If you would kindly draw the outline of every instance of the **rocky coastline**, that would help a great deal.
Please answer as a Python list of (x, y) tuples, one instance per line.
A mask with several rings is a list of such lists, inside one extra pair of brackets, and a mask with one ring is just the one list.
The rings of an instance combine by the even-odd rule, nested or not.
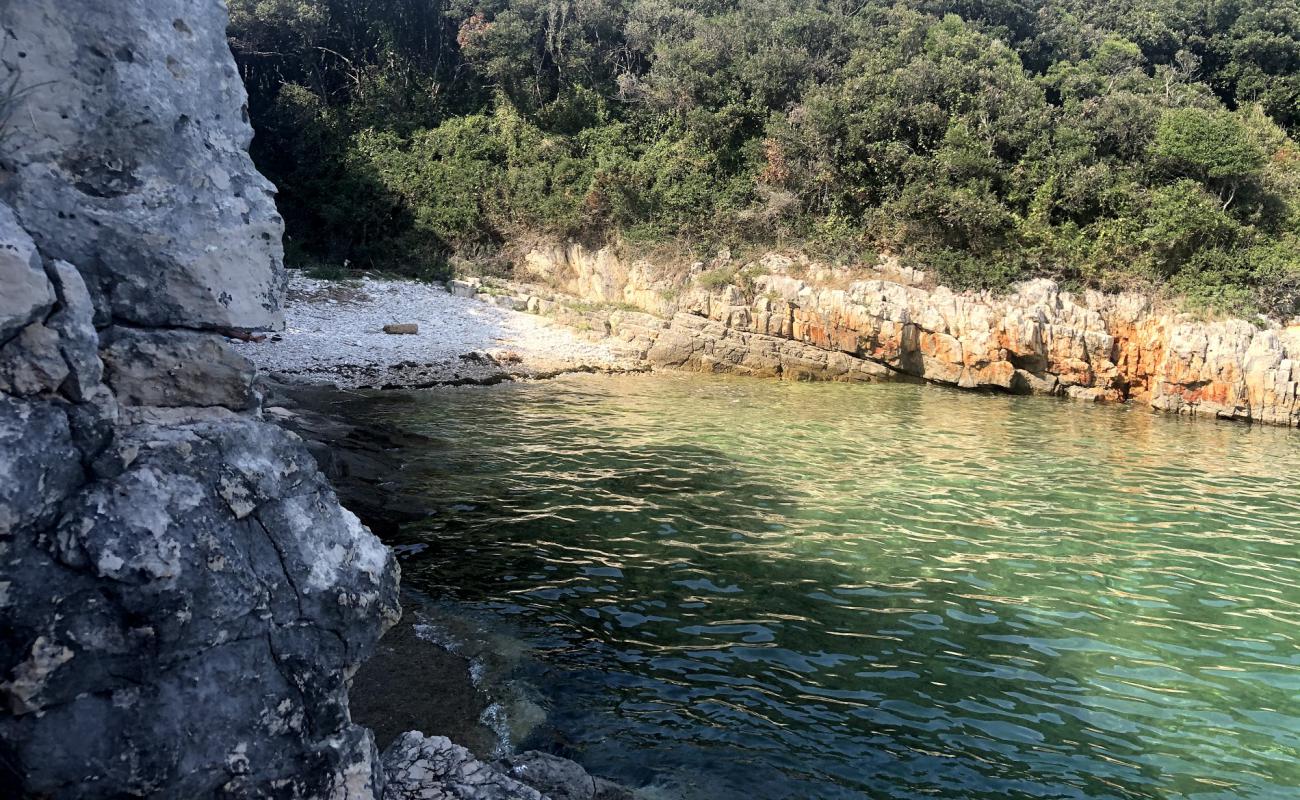
[(869, 268), (839, 268), (774, 253), (743, 263), (724, 251), (711, 262), (684, 266), (618, 257), (612, 249), (593, 250), (570, 244), (528, 248), (519, 271), (526, 282), (498, 290), (492, 301), (541, 312), (632, 347), (646, 366), (802, 380), (921, 380), (962, 389), (1068, 397), (1076, 400), (1141, 403), (1160, 411), (1293, 427), (1300, 426), (1300, 324), (1265, 320), (1202, 319), (1136, 293), (1069, 292), (1047, 278), (1027, 281), (1009, 293), (959, 292), (929, 283), (924, 274), (887, 261)]
[[(409, 283), (404, 290), (439, 308), (438, 315), (463, 322), (499, 346), (473, 349), (473, 336), (451, 343), (434, 331), (388, 347), (368, 346), (364, 364), (350, 360), (355, 333), (339, 333), (332, 325), (320, 336), (291, 330), (283, 335), (301, 349), (308, 338), (316, 362), (306, 369), (283, 342), (240, 344), (241, 353), (288, 381), (365, 388), (418, 388), (539, 378), (574, 371), (606, 372), (673, 369), (798, 380), (868, 381), (889, 380), (923, 381), (968, 390), (1054, 396), (1089, 402), (1134, 402), (1164, 412), (1293, 427), (1300, 426), (1300, 325), (1260, 319), (1203, 319), (1138, 293), (1069, 292), (1047, 278), (1027, 281), (1008, 293), (960, 292), (930, 284), (923, 273), (886, 263), (869, 268), (838, 268), (773, 252), (744, 263), (724, 252), (711, 262), (686, 266), (620, 258), (610, 248), (594, 251), (574, 245), (527, 248), (512, 280), (475, 278), (451, 281), (446, 289)], [(380, 322), (407, 314), (423, 325), (440, 317), (417, 314), (420, 305), (387, 303), (393, 283), (366, 280), (350, 290), (367, 307), (369, 342), (408, 337), (383, 337)], [(308, 320), (335, 312), (300, 291), (287, 309), (292, 317)], [(294, 283), (321, 293), (323, 284), (295, 276)]]

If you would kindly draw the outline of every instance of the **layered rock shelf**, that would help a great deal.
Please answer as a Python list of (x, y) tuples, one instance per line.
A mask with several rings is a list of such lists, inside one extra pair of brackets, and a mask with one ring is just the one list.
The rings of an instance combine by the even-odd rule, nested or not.
[[(1140, 294), (1071, 293), (1046, 278), (1019, 284), (1012, 293), (962, 292), (928, 285), (923, 274), (886, 265), (870, 271), (834, 269), (772, 253), (742, 266), (725, 254), (713, 264), (675, 270), (643, 260), (626, 262), (607, 250), (592, 251), (574, 245), (532, 249), (523, 264), (531, 280), (559, 293), (609, 307), (597, 316), (605, 334), (635, 343), (653, 366), (798, 379), (845, 380), (912, 378), (968, 389), (1065, 396), (1090, 401), (1136, 401), (1164, 411), (1293, 426), (1300, 425), (1300, 327), (1235, 319), (1203, 320), (1161, 305)], [(548, 308), (564, 308), (542, 289)], [(523, 306), (536, 306), (536, 299), (521, 298)]]

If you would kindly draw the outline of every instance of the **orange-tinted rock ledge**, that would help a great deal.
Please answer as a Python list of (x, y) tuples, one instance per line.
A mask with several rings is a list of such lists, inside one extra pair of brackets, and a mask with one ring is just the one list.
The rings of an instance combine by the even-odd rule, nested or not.
[(1142, 402), (1160, 410), (1289, 426), (1300, 426), (1300, 327), (1261, 327), (1241, 319), (1207, 321), (1159, 306), (1141, 294), (1070, 293), (1045, 278), (1027, 282), (1008, 295), (925, 287), (915, 271), (894, 268), (857, 280), (854, 274), (771, 254), (728, 275), (726, 266), (708, 271), (699, 263), (688, 272), (663, 269), (647, 261), (625, 262), (607, 252), (572, 246), (532, 249), (525, 262), (531, 278), (583, 301), (619, 305), (604, 318), (605, 333), (641, 345), (646, 359), (655, 366), (799, 379), (854, 380), (910, 377), (963, 388), (1067, 396), (1085, 400)]

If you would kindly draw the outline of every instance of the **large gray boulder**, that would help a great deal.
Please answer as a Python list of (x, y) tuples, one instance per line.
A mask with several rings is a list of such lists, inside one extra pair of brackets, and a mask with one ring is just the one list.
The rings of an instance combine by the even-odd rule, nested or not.
[(17, 396), (27, 396), (56, 391), (68, 376), (69, 370), (61, 352), (59, 333), (38, 322), (26, 326), (0, 349), (0, 391)]
[(59, 308), (47, 321), (47, 325), (59, 335), (61, 353), (68, 367), (68, 378), (62, 388), (69, 399), (79, 403), (90, 399), (101, 382), (103, 374), (103, 364), (97, 353), (100, 338), (93, 324), (93, 306), (83, 279), (74, 266), (64, 261), (54, 261), (49, 266), (48, 272), (56, 290)]
[[(245, 109), (246, 95), (225, 38), (226, 8), (219, 0), (5, 0), (0, 9), (6, 44), (0, 56), (0, 82), (16, 81), (18, 107), (8, 114), (0, 160), (11, 174), (0, 182), (0, 198), (8, 201), (47, 259), (62, 259), (77, 266), (86, 277), (103, 322), (109, 317), (139, 325), (253, 328), (279, 325), (282, 223), (273, 203), (273, 187), (254, 169), (246, 151), (252, 136)], [(8, 291), (0, 305), (0, 339), (4, 339), (10, 299)], [(12, 267), (0, 265), (7, 289)]]
[(506, 775), (489, 764), (478, 760), (466, 749), (441, 736), (425, 736), (417, 731), (403, 733), (383, 754), (383, 769), (386, 780), (385, 800), (550, 800), (535, 789)]
[[(65, 498), (58, 523), (47, 535), (12, 537), (4, 600), (10, 640), (28, 644), (7, 650), (9, 680), (2, 686), (12, 718), (0, 728), (10, 764), (19, 764), (28, 793), (106, 797), (124, 793), (145, 796), (195, 797), (291, 779), (296, 797), (325, 797), (345, 766), (373, 761), (370, 733), (351, 726), (347, 708), (346, 679), (397, 615), (397, 572), (390, 552), (339, 504), (297, 436), (246, 417), (213, 413), (212, 421), (173, 427), (138, 425), (123, 430), (91, 466), (95, 480)], [(59, 487), (69, 486), (70, 477), (34, 455), (28, 460)]]
[[(21, 400), (0, 394), (0, 554), (5, 562), (0, 571), (8, 571), (12, 563), (10, 549), (15, 534), (19, 531), (44, 528), (55, 520), (62, 502), (74, 492), (84, 479), (79, 450), (72, 444), (72, 433), (66, 412), (54, 404)], [(0, 592), (0, 602), (9, 596), (7, 592)]]
[(616, 784), (590, 775), (577, 762), (532, 750), (491, 763), (479, 760), (468, 750), (441, 736), (425, 736), (416, 730), (401, 735), (385, 750), (382, 759), (385, 787), (384, 800), (632, 800), (632, 793)]

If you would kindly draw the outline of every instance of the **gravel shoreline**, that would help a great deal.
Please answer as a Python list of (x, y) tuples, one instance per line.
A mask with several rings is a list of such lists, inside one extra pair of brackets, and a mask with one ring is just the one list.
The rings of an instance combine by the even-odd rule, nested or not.
[[(570, 372), (618, 372), (642, 370), (634, 350), (611, 340), (593, 342), (542, 316), (513, 310), (451, 294), (439, 286), (411, 281), (364, 279), (341, 282), (315, 280), (291, 270), (285, 305), (285, 329), (259, 342), (234, 342), (231, 346), (275, 379), (288, 383), (330, 385), (340, 388), (419, 388), (442, 385), (487, 384), (510, 380), (551, 377)], [(384, 325), (417, 323), (417, 334), (386, 334)]]

